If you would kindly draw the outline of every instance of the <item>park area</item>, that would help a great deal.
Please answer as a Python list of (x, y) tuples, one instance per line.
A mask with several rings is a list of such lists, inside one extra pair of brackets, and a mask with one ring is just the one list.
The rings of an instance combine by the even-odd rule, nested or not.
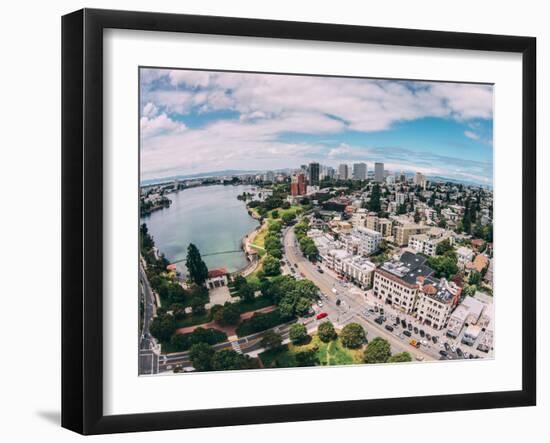
[(339, 338), (325, 343), (319, 339), (318, 335), (313, 335), (307, 344), (299, 345), (295, 345), (291, 343), (265, 351), (259, 355), (263, 365), (266, 368), (278, 368), (304, 366), (325, 366), (340, 365), (359, 364), (363, 363), (363, 348), (355, 349), (348, 349), (343, 346)]

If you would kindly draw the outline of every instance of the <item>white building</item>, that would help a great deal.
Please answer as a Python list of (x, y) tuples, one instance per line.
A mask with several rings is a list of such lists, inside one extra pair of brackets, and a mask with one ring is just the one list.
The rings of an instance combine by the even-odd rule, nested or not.
[(349, 233), (343, 236), (342, 239), (347, 251), (351, 254), (355, 254), (364, 256), (368, 256), (377, 251), (381, 241), (382, 241), (382, 234), (374, 230), (361, 226), (354, 229)]
[(445, 229), (433, 227), (425, 233), (409, 236), (408, 247), (413, 249), (417, 252), (430, 256), (435, 256), (438, 244), (447, 239), (453, 245), (453, 238), (450, 231), (446, 231)]
[(458, 264), (460, 268), (465, 268), (465, 266), (469, 263), (471, 263), (475, 255), (474, 251), (471, 249), (467, 247), (461, 246), (456, 251)]
[(372, 285), (373, 274), (376, 267), (371, 261), (364, 257), (358, 256), (350, 256), (342, 260), (342, 274), (350, 279), (354, 283), (365, 289)]

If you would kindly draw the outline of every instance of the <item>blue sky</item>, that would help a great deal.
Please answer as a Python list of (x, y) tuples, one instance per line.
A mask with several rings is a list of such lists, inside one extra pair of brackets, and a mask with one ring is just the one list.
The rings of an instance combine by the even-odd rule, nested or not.
[(335, 166), (341, 163), (366, 162), (371, 170), (374, 162), (382, 161), (390, 171), (420, 172), (484, 184), (492, 184), (493, 134), (493, 87), (488, 85), (362, 79), (264, 74), (152, 69), (141, 68), (140, 75), (141, 176), (143, 180), (229, 169), (258, 170), (293, 168), (310, 161)]

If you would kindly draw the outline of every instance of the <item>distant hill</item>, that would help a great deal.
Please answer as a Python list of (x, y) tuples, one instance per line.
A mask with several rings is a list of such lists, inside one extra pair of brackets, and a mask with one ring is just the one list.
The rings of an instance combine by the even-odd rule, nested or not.
[(250, 174), (260, 172), (256, 170), (222, 170), (220, 171), (214, 171), (204, 172), (192, 174), (171, 176), (167, 177), (142, 180), (140, 185), (144, 186), (157, 184), (170, 182), (176, 180), (186, 180), (198, 178), (219, 177), (225, 176), (236, 175)]

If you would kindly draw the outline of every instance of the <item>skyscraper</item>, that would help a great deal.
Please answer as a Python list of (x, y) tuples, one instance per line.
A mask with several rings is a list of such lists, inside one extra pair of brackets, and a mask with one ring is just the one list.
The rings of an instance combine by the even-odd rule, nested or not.
[(426, 179), (424, 175), (422, 173), (418, 172), (416, 172), (416, 174), (414, 178), (414, 183), (417, 187), (418, 186), (425, 188), (426, 183)]
[(375, 162), (375, 176), (374, 180), (379, 183), (382, 183), (384, 180), (384, 163)]
[(367, 167), (366, 163), (354, 163), (353, 166), (353, 179), (356, 180), (365, 180), (367, 176)]
[(309, 185), (314, 186), (319, 186), (320, 167), (319, 163), (313, 162), (309, 164)]
[(349, 177), (349, 168), (347, 164), (340, 164), (338, 168), (338, 178), (341, 180), (347, 180)]

